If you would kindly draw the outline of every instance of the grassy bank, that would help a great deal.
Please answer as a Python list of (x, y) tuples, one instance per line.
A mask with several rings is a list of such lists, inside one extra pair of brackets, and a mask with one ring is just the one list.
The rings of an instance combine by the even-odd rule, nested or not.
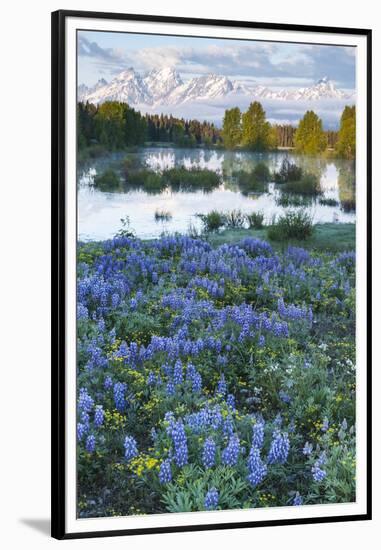
[[(294, 240), (280, 243), (272, 242), (273, 247), (277, 249), (283, 249), (289, 245), (300, 246), (309, 250), (328, 251), (336, 252), (355, 248), (355, 224), (348, 223), (342, 224), (327, 223), (325, 224), (318, 224), (314, 226), (314, 233), (312, 237), (303, 241)], [(219, 245), (225, 243), (235, 243), (248, 236), (268, 240), (267, 235), (267, 227), (260, 229), (229, 229), (217, 234), (210, 234), (208, 240), (214, 245)]]

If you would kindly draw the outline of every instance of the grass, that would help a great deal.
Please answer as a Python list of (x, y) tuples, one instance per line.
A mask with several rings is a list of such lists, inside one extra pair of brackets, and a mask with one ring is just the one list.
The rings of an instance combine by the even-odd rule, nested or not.
[(255, 212), (246, 215), (246, 218), (249, 225), (249, 228), (259, 229), (263, 228), (264, 224), (264, 215), (263, 211), (257, 211), (259, 212)]
[(219, 174), (211, 170), (194, 167), (188, 169), (182, 166), (180, 167), (176, 167), (162, 171), (162, 178), (170, 185), (173, 190), (188, 190), (197, 189), (210, 190), (214, 189), (220, 185), (221, 179)]
[(246, 193), (252, 192), (261, 193), (265, 192), (267, 189), (267, 181), (259, 180), (257, 176), (254, 172), (247, 172), (243, 170), (239, 170), (232, 173), (233, 177), (237, 179), (236, 180), (241, 192)]
[[(314, 227), (314, 234), (309, 238), (303, 241), (303, 248), (319, 251), (336, 252), (355, 249), (355, 224), (349, 223), (343, 224), (326, 223), (324, 224), (316, 224)], [(209, 241), (214, 247), (224, 243), (233, 244), (237, 243), (246, 237), (252, 237), (267, 240), (267, 227), (260, 229), (228, 229), (209, 236)], [(293, 245), (300, 246), (300, 241), (294, 239), (281, 243), (274, 242), (273, 247), (279, 250), (283, 250), (286, 245)]]
[(286, 193), (282, 192), (279, 197), (276, 197), (276, 205), (284, 207), (297, 207), (310, 206), (312, 202), (313, 197), (305, 195), (299, 195), (291, 193)]
[(268, 226), (268, 230), (267, 234), (270, 240), (282, 241), (288, 241), (291, 239), (305, 240), (311, 237), (314, 231), (313, 220), (307, 211), (303, 210), (299, 210), (297, 211), (288, 211), (274, 219), (272, 224)]
[(319, 204), (325, 206), (330, 206), (337, 207), (341, 204), (336, 199), (330, 198), (325, 198), (323, 197), (319, 199)]
[(307, 195), (314, 196), (318, 195), (322, 192), (319, 179), (315, 174), (308, 174), (303, 175), (300, 180), (294, 181), (289, 181), (286, 183), (282, 184), (282, 191), (292, 193), (296, 193), (302, 195)]
[(171, 212), (163, 210), (156, 210), (154, 215), (155, 221), (159, 222), (160, 221), (170, 221), (172, 218), (173, 217)]
[(94, 186), (104, 191), (108, 191), (118, 189), (120, 186), (120, 179), (118, 175), (113, 169), (108, 169), (101, 174), (97, 174), (94, 178)]

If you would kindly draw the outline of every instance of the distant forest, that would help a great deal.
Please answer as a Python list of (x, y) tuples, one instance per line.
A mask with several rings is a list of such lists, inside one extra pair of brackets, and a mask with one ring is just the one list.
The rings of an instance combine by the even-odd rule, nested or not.
[(313, 154), (329, 149), (337, 150), (340, 144), (340, 154), (346, 158), (354, 158), (355, 150), (355, 107), (345, 107), (341, 120), (340, 129), (335, 131), (323, 129), (321, 119), (312, 111), (307, 111), (297, 127), (290, 125), (271, 125), (266, 119), (266, 114), (260, 102), (253, 102), (244, 114), (237, 108), (226, 110), (221, 130), (211, 122), (192, 119), (177, 118), (170, 115), (142, 114), (124, 103), (110, 101), (97, 106), (90, 103), (79, 103), (77, 108), (78, 118), (78, 151), (96, 147), (109, 151), (121, 150), (127, 147), (149, 144), (169, 143), (181, 147), (213, 147), (233, 149), (242, 147), (251, 150), (267, 150), (294, 147), (302, 152)]

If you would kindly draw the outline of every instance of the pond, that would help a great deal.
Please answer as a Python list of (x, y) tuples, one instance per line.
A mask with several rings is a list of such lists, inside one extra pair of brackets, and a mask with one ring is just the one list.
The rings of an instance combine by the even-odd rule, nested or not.
[[(280, 187), (271, 182), (266, 193), (243, 194), (232, 176), (233, 172), (239, 170), (251, 171), (258, 162), (265, 162), (271, 171), (278, 170), (285, 157), (303, 168), (305, 172), (315, 173), (320, 179), (324, 198), (334, 199), (339, 204), (335, 206), (321, 205), (318, 200), (311, 203), (307, 208), (315, 223), (333, 222), (355, 222), (354, 202), (355, 198), (355, 174), (354, 163), (350, 161), (303, 156), (286, 151), (263, 153), (194, 149), (156, 148), (143, 148), (134, 153), (119, 153), (81, 163), (78, 168), (78, 238), (83, 241), (94, 240), (103, 240), (114, 236), (121, 227), (121, 219), (128, 216), (131, 227), (138, 237), (145, 239), (159, 237), (162, 233), (188, 232), (191, 225), (197, 229), (201, 228), (201, 222), (197, 214), (204, 214), (214, 209), (225, 211), (239, 209), (245, 213), (262, 211), (268, 223), (273, 217), (285, 211), (285, 207), (279, 205)], [(184, 166), (188, 168), (195, 166), (216, 171), (222, 175), (222, 181), (219, 187), (209, 192), (197, 191), (173, 191), (167, 189), (157, 194), (151, 194), (139, 189), (110, 192), (101, 191), (93, 186), (94, 176), (108, 168), (120, 170), (122, 162), (126, 156), (138, 156), (140, 161), (156, 171), (177, 166)], [(155, 211), (168, 211), (172, 217), (166, 221), (155, 221)]]

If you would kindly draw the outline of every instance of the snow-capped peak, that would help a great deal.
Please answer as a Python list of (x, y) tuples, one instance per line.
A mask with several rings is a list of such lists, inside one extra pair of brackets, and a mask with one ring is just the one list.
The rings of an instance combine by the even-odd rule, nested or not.
[(113, 100), (125, 102), (131, 105), (177, 105), (190, 102), (214, 100), (228, 96), (245, 96), (251, 99), (265, 99), (289, 101), (332, 99), (351, 99), (348, 95), (335, 87), (334, 83), (325, 75), (311, 86), (295, 89), (288, 89), (274, 90), (262, 85), (250, 86), (238, 80), (232, 81), (226, 76), (215, 74), (209, 74), (196, 77), (184, 81), (176, 70), (170, 66), (151, 70), (142, 76), (131, 67), (118, 74), (109, 84), (102, 78), (94, 87), (90, 88), (82, 84), (78, 88), (78, 100), (96, 103)]
[(154, 69), (147, 73), (143, 79), (143, 81), (153, 101), (164, 99), (172, 90), (184, 84), (180, 76), (176, 70), (170, 67), (164, 67), (160, 69)]

